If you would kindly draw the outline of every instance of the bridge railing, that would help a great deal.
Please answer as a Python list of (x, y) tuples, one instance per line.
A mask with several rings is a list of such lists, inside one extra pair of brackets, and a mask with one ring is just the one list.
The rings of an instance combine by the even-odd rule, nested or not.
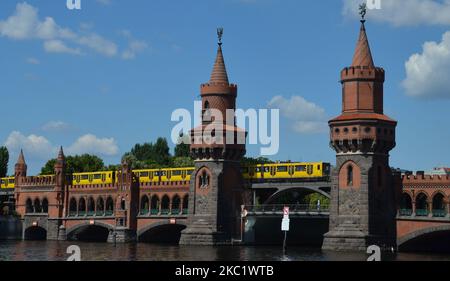
[(289, 207), (289, 211), (294, 214), (297, 213), (328, 213), (330, 208), (329, 209), (329, 205), (323, 205), (301, 204), (293, 204), (289, 205), (279, 204), (272, 204), (268, 205), (247, 205), (243, 208), (249, 213), (278, 213), (282, 214), (285, 207)]

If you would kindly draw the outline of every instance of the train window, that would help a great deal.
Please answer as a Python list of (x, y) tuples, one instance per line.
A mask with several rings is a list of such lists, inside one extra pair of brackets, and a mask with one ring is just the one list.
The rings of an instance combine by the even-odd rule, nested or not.
[(15, 182), (15, 180), (13, 179), (9, 179), (9, 183), (12, 184), (16, 183)]
[(321, 165), (317, 165), (317, 168), (320, 172), (321, 169)]
[(306, 171), (306, 165), (299, 165), (301, 166), (296, 166), (296, 171), (302, 172)]
[(278, 168), (277, 166), (277, 171), (280, 172), (287, 172), (288, 168), (287, 166), (279, 166)]
[(93, 179), (97, 180), (102, 178), (102, 174), (94, 174), (93, 177)]
[(264, 167), (264, 172), (267, 172), (265, 173), (269, 172), (269, 167)]
[(88, 180), (89, 178), (89, 176), (87, 175), (82, 175), (81, 178), (83, 180)]
[(183, 171), (179, 170), (174, 170), (172, 173), (173, 176), (177, 176), (181, 175), (181, 172)]
[(5, 180), (1, 180), (1, 184), (5, 184), (7, 182)]
[(148, 177), (149, 176), (149, 172), (140, 172), (139, 178), (140, 177)]

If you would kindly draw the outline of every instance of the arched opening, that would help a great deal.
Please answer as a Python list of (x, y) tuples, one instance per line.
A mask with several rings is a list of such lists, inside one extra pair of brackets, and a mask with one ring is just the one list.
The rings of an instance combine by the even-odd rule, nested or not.
[(70, 233), (68, 235), (68, 240), (76, 241), (91, 242), (107, 242), (110, 230), (106, 227), (99, 225), (85, 225), (76, 229)]
[(114, 213), (114, 203), (113, 199), (109, 196), (106, 201), (106, 208), (105, 215), (108, 216), (112, 216)]
[(444, 200), (444, 195), (440, 194), (442, 193), (437, 193), (433, 198), (432, 206), (433, 212), (433, 217), (445, 217), (447, 214), (445, 205)]
[(304, 210), (315, 210), (319, 209), (322, 211), (328, 210), (330, 202), (329, 195), (327, 197), (325, 192), (321, 193), (315, 191), (310, 189), (304, 188), (294, 188), (280, 191), (273, 194), (264, 201), (262, 205), (277, 205), (282, 207), (284, 205), (290, 205), (290, 207), (299, 211)]
[(44, 213), (48, 213), (48, 209), (49, 205), (48, 207), (48, 202), (47, 198), (44, 198), (42, 202), (42, 212)]
[(427, 195), (423, 193), (421, 193), (417, 195), (416, 200), (416, 215), (419, 216), (428, 216), (429, 212), (428, 201)]
[(347, 186), (353, 186), (353, 167), (352, 165), (348, 165), (347, 170)]
[(97, 199), (96, 206), (96, 215), (99, 216), (103, 216), (105, 213), (105, 208), (104, 201), (102, 197), (100, 197)]
[(32, 201), (29, 197), (26, 201), (26, 213), (34, 213), (34, 210)]
[(70, 200), (69, 207), (69, 216), (73, 216), (72, 217), (77, 215), (77, 203), (75, 198), (71, 198)]
[(411, 196), (407, 193), (403, 193), (401, 197), (400, 204), (400, 209), (399, 211), (401, 216), (411, 216), (412, 214), (412, 201)]
[(167, 225), (162, 225), (154, 227), (148, 230), (141, 234), (138, 238), (139, 242), (149, 243), (162, 244), (171, 244), (178, 245), (180, 238), (182, 229), (183, 231), (187, 226), (176, 224), (165, 224)]
[(169, 214), (170, 210), (170, 200), (168, 196), (166, 195), (164, 195), (162, 199), (161, 206), (161, 213), (162, 215), (166, 215)]
[(46, 240), (47, 236), (47, 232), (44, 228), (37, 226), (34, 226), (27, 228), (24, 233), (24, 239), (27, 240), (38, 241), (42, 240)]
[(40, 213), (42, 212), (42, 208), (40, 200), (37, 197), (34, 201), (34, 212), (36, 213)]
[(172, 204), (171, 211), (172, 214), (176, 215), (180, 214), (182, 210), (181, 209), (181, 200), (179, 196), (177, 195), (175, 195), (172, 200)]
[(80, 198), (79, 200), (78, 207), (78, 215), (81, 216), (85, 216), (86, 214), (86, 202), (84, 198)]
[(157, 195), (153, 195), (151, 201), (151, 215), (157, 215), (159, 214), (160, 206), (160, 201)]
[(187, 195), (185, 195), (183, 199), (183, 208), (182, 213), (184, 214), (188, 214), (189, 202), (189, 196)]
[(89, 198), (88, 199), (88, 211), (87, 209), (88, 213), (87, 212), (88, 216), (94, 216), (95, 214), (95, 202), (93, 198), (91, 197)]
[(439, 230), (420, 235), (398, 246), (401, 252), (413, 252), (436, 253), (450, 253), (450, 230)]
[(147, 215), (149, 212), (150, 205), (149, 200), (147, 195), (143, 195), (141, 199), (140, 210), (140, 214), (145, 215)]

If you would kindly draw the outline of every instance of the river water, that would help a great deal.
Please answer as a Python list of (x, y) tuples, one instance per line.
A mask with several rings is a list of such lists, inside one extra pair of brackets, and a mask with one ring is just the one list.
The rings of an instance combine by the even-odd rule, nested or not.
[[(283, 255), (281, 246), (240, 246), (218, 247), (195, 247), (138, 243), (139, 244), (119, 244), (115, 245), (104, 243), (64, 242), (42, 241), (0, 241), (0, 261), (65, 261), (70, 256), (66, 252), (69, 245), (78, 245), (81, 250), (81, 261), (88, 261), (363, 261), (367, 259), (366, 254), (356, 253), (345, 253), (323, 252), (318, 249), (312, 249), (297, 247), (289, 247), (287, 255)], [(450, 254), (400, 253), (395, 256), (385, 258), (385, 260), (410, 261), (450, 261)]]

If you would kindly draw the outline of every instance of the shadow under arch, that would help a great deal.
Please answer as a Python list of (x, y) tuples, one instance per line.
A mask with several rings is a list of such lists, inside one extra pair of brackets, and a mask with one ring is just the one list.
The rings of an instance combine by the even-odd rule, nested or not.
[(26, 228), (24, 232), (24, 240), (35, 241), (47, 240), (47, 230), (44, 228), (37, 226), (31, 226), (27, 228)]
[(399, 251), (406, 252), (414, 251), (417, 252), (435, 252), (450, 253), (450, 224), (426, 228), (418, 230), (405, 236), (398, 239), (397, 243)]
[(181, 236), (181, 231), (185, 229), (188, 226), (183, 222), (178, 222), (175, 224), (170, 224), (166, 222), (156, 222), (140, 229), (137, 231), (138, 242), (152, 243), (171, 244), (178, 244)]
[(99, 222), (95, 222), (93, 225), (88, 222), (84, 222), (86, 223), (79, 224), (67, 229), (66, 234), (67, 232), (67, 240), (72, 241), (98, 242), (107, 242), (110, 231), (114, 230), (113, 226), (105, 223)]
[(302, 201), (300, 200), (308, 195), (316, 193), (324, 196), (327, 198), (331, 198), (331, 195), (319, 188), (295, 187), (292, 188), (279, 190), (274, 193), (268, 198), (265, 200), (264, 204), (295, 204)]

